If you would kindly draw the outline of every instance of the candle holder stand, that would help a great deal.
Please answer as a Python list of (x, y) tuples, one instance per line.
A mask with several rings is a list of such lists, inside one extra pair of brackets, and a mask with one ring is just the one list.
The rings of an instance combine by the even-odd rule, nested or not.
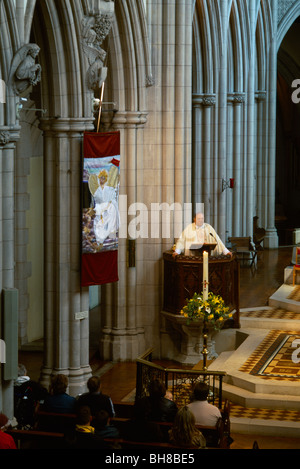
[(203, 371), (207, 371), (207, 362), (208, 350), (207, 346), (208, 332), (209, 332), (205, 321), (204, 323), (202, 332), (203, 336), (203, 347), (202, 351), (203, 359), (203, 364), (202, 369)]

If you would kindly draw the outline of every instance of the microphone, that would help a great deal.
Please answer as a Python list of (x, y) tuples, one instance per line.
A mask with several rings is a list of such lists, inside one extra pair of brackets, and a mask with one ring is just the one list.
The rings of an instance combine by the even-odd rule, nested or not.
[(217, 240), (214, 235), (210, 232), (209, 235), (213, 237), (217, 243)]

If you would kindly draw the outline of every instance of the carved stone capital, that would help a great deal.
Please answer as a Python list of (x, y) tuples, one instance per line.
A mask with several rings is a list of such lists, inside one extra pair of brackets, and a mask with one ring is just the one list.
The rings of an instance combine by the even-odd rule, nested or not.
[(199, 105), (207, 107), (215, 106), (216, 102), (216, 95), (214, 94), (199, 94), (193, 96), (193, 105)]
[(7, 145), (10, 141), (10, 133), (7, 131), (0, 131), (0, 146), (3, 146)]
[(244, 93), (240, 93), (236, 92), (237, 93), (229, 93), (228, 96), (228, 102), (234, 105), (240, 105), (245, 103), (245, 95)]
[(259, 102), (264, 101), (266, 100), (267, 92), (262, 90), (257, 90), (259, 91), (256, 91), (255, 95), (255, 99)]
[(11, 149), (15, 148), (15, 144), (20, 140), (20, 135), (21, 127), (18, 125), (16, 125), (11, 127), (7, 126), (0, 126), (0, 147), (4, 147), (7, 149)]

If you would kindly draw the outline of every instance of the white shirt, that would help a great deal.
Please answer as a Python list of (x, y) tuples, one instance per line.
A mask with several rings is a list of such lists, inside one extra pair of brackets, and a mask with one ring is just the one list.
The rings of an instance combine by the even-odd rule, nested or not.
[(206, 223), (199, 227), (193, 223), (188, 225), (182, 233), (176, 244), (175, 252), (178, 254), (185, 253), (185, 255), (189, 255), (189, 249), (192, 244), (216, 243), (217, 243), (212, 255), (218, 255), (222, 254), (226, 255), (230, 252), (225, 246), (221, 240), (212, 226)]
[(195, 401), (189, 404), (188, 405), (189, 409), (194, 415), (196, 420), (196, 424), (206, 426), (215, 426), (219, 417), (221, 417), (221, 413), (219, 409), (215, 406), (209, 403), (206, 399), (205, 401)]

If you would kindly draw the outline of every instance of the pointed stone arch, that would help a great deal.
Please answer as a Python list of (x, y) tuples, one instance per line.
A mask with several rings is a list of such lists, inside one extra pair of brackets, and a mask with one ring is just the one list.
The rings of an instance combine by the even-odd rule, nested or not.
[(108, 76), (106, 86), (106, 101), (112, 101), (116, 103), (118, 110), (124, 112), (135, 111), (145, 111), (147, 107), (145, 90), (145, 86), (151, 86), (153, 82), (151, 59), (151, 52), (149, 46), (149, 33), (145, 18), (146, 14), (143, 1), (127, 2), (123, 0), (116, 3), (115, 12), (115, 21), (113, 25), (109, 43), (108, 68)]
[(299, 186), (297, 182), (299, 179), (299, 144), (298, 139), (299, 117), (299, 104), (293, 99), (294, 83), (300, 76), (300, 64), (297, 54), (293, 53), (293, 49), (294, 45), (299, 38), (299, 27), (300, 7), (299, 2), (290, 1), (285, 3), (285, 8), (281, 8), (278, 20), (277, 65), (277, 128), (276, 167), (277, 171), (276, 176), (276, 193), (277, 221), (280, 243), (281, 245), (295, 243), (293, 231), (298, 226), (299, 214), (298, 199), (299, 201)]
[(37, 2), (33, 22), (33, 34), (37, 37), (42, 51), (41, 62), (43, 73), (41, 90), (42, 98), (42, 104), (48, 111), (48, 117), (54, 117), (67, 118), (72, 116), (73, 118), (92, 117), (92, 93), (87, 87), (87, 74), (88, 64), (82, 46), (82, 36), (81, 21), (84, 16), (83, 8), (74, 11), (71, 3), (44, 1), (46, 2)]
[(277, 32), (277, 51), (280, 47), (282, 42), (287, 32), (290, 28), (294, 22), (296, 18), (300, 16), (300, 3), (295, 0), (290, 1), (291, 5), (282, 17), (283, 18), (279, 18), (279, 22)]

